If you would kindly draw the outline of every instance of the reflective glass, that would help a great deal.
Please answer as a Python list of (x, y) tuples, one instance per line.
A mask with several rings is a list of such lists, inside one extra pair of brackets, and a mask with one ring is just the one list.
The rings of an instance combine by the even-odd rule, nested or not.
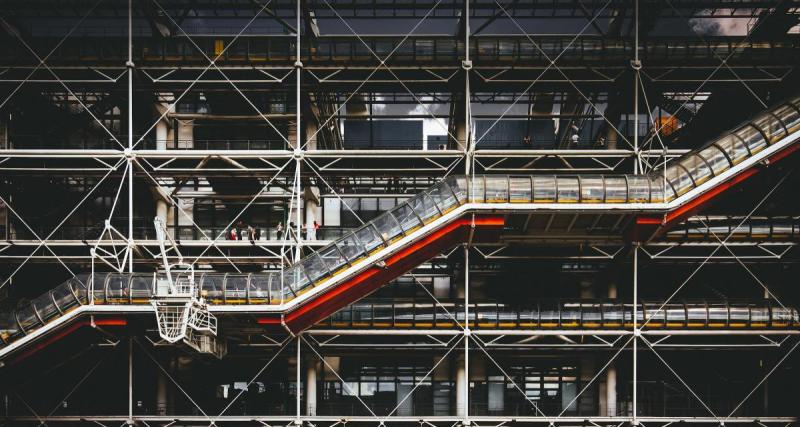
[(437, 205), (443, 214), (448, 212), (457, 206), (458, 204), (455, 196), (446, 182), (440, 182), (430, 190), (430, 195), (431, 197)]
[(695, 154), (690, 154), (683, 159), (680, 163), (690, 174), (696, 186), (700, 185), (709, 179), (712, 175), (711, 169), (701, 157)]
[(749, 156), (749, 153), (744, 143), (737, 137), (733, 135), (726, 135), (718, 140), (715, 144), (726, 153), (728, 158), (733, 162), (734, 166)]
[(373, 220), (373, 224), (384, 241), (391, 242), (395, 238), (401, 235), (402, 229), (395, 218), (387, 213), (386, 213), (379, 216)]
[(27, 304), (17, 312), (17, 317), (20, 325), (26, 333), (30, 332), (36, 327), (40, 326), (41, 324), (34, 310), (33, 305)]
[(731, 165), (724, 153), (715, 145), (710, 145), (699, 152), (699, 155), (704, 158), (711, 168), (714, 174), (717, 175), (723, 172), (731, 167)]
[[(741, 138), (749, 149), (749, 151), (753, 154), (757, 153), (767, 146), (767, 142), (765, 141), (764, 137), (760, 131), (751, 125), (746, 125), (733, 133)], [(765, 118), (763, 124), (769, 128), (773, 127), (771, 122)], [(774, 123), (778, 121), (773, 118)], [(781, 126), (778, 122), (777, 126)]]
[(516, 177), (512, 177), (509, 184), (510, 192), (510, 202), (515, 203), (528, 203), (532, 201), (531, 178), (529, 177), (522, 178)]
[(79, 305), (79, 303), (72, 291), (71, 286), (70, 280), (64, 282), (53, 290), (53, 297), (59, 309), (63, 312), (68, 312), (71, 308)]
[(438, 209), (432, 199), (424, 191), (408, 201), (409, 206), (418, 214), (422, 221), (426, 223), (433, 219), (437, 218), (439, 215)]
[(423, 225), (421, 221), (407, 203), (404, 203), (392, 210), (390, 213), (400, 225), (404, 232), (409, 233)]
[(627, 183), (624, 176), (605, 176), (605, 199), (606, 203), (625, 203), (627, 200)]
[(469, 184), (466, 176), (451, 176), (446, 179), (446, 181), (456, 196), (457, 200), (461, 205), (467, 201)]
[(131, 292), (131, 297), (134, 301), (139, 300), (148, 300), (152, 297), (153, 289), (153, 274), (134, 274), (130, 283)]
[(46, 322), (54, 317), (59, 314), (59, 312), (52, 297), (51, 292), (46, 292), (48, 293), (43, 294), (36, 298), (32, 302), (33, 306), (35, 307), (40, 317)]
[(578, 177), (567, 177), (557, 176), (557, 199), (558, 203), (575, 203), (579, 202), (579, 184)]
[(319, 251), (318, 253), (320, 257), (323, 261), (327, 267), (332, 273), (338, 271), (339, 269), (347, 266), (347, 261), (339, 250), (336, 245), (329, 245)]
[(223, 287), (224, 274), (212, 273), (205, 273), (202, 277), (200, 285), (201, 287), (201, 295), (210, 300), (222, 301), (224, 300)]
[(374, 250), (384, 247), (384, 242), (377, 233), (372, 223), (368, 223), (368, 224), (359, 229), (355, 232), (355, 236), (364, 248), (367, 254), (371, 254)]
[(800, 130), (800, 113), (797, 109), (793, 107), (788, 105), (784, 105), (775, 110), (775, 115), (782, 121), (786, 128), (789, 133), (792, 133)]
[(632, 203), (645, 203), (649, 202), (650, 194), (649, 182), (649, 177), (639, 175), (641, 176), (628, 176), (628, 200)]
[(118, 302), (121, 300), (129, 301), (129, 276), (125, 274), (111, 273), (106, 284), (106, 295), (108, 299), (108, 302)]
[(470, 201), (474, 202), (481, 203), (485, 202), (486, 198), (486, 185), (484, 176), (477, 176), (470, 179), (471, 186), (470, 195)]
[(311, 281), (315, 283), (330, 273), (324, 263), (318, 254), (312, 254), (301, 260), (300, 265), (302, 265), (308, 277)]
[(269, 302), (271, 299), (271, 280), (275, 275), (272, 273), (267, 273), (265, 274), (255, 274), (251, 276), (248, 290), (250, 302), (259, 303)]
[(679, 196), (687, 192), (694, 187), (690, 176), (686, 170), (678, 165), (673, 165), (667, 168), (666, 175), (667, 179)]
[[(768, 144), (772, 144), (786, 136), (786, 129), (783, 124), (775, 115), (767, 113), (753, 121), (753, 124), (766, 136)], [(755, 143), (751, 144), (742, 134), (739, 134), (746, 142), (750, 148), (752, 153), (759, 151), (764, 145), (761, 143)], [(762, 147), (757, 150), (753, 148), (754, 146)]]
[(354, 234), (351, 233), (346, 235), (335, 243), (345, 258), (352, 263), (364, 256), (364, 248), (361, 243), (357, 241)]
[(503, 176), (486, 176), (486, 203), (504, 203), (508, 202), (508, 179)]
[(228, 274), (225, 283), (225, 291), (226, 303), (246, 303), (247, 297), (248, 274)]
[(581, 202), (584, 203), (603, 203), (605, 195), (602, 176), (580, 176)]
[(556, 201), (556, 187), (555, 176), (540, 176), (534, 175), (533, 180), (534, 202), (547, 203), (552, 203)]

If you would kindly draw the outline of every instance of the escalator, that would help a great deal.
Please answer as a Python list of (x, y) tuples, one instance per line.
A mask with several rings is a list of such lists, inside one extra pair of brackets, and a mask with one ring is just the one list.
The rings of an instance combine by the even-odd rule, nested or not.
[[(507, 214), (545, 212), (576, 214), (623, 214), (631, 217), (630, 238), (638, 241), (650, 239), (695, 212), (731, 187), (759, 172), (763, 167), (784, 158), (797, 149), (796, 139), (800, 136), (800, 97), (759, 114), (750, 121), (647, 175), (610, 174), (606, 175), (451, 176), (284, 270), (264, 273), (229, 283), (226, 275), (203, 275), (199, 285), (204, 297), (213, 303), (222, 291), (222, 304), (214, 306), (212, 311), (257, 314), (260, 323), (298, 333), (444, 251), (459, 244), (499, 240)], [(0, 315), (0, 336), (4, 346), (0, 351), (0, 358), (82, 313), (136, 311), (153, 311), (148, 302), (157, 278), (151, 275), (101, 275), (73, 279), (16, 311)]]

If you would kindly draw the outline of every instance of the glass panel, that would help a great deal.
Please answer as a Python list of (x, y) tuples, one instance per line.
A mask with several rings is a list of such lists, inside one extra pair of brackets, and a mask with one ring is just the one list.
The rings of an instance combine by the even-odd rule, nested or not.
[(26, 305), (18, 311), (17, 316), (20, 325), (26, 333), (30, 332), (41, 324), (35, 312), (32, 304)]
[(422, 221), (426, 223), (439, 216), (439, 212), (433, 200), (424, 192), (412, 198), (407, 202), (412, 209), (418, 214)]
[(330, 245), (317, 252), (327, 267), (332, 273), (337, 271), (341, 268), (347, 266), (347, 261), (342, 255), (336, 245)]
[(106, 285), (107, 287), (106, 294), (109, 302), (113, 303), (128, 302), (129, 298), (129, 276), (125, 274), (112, 273)]
[(291, 289), (296, 293), (306, 288), (311, 284), (308, 278), (304, 272), (305, 265), (301, 262), (294, 265), (290, 268), (284, 271), (284, 284), (290, 284)]
[(385, 242), (390, 242), (401, 234), (401, 228), (393, 216), (386, 214), (382, 214), (373, 220), (373, 224)]
[(532, 201), (531, 178), (527, 177), (525, 178), (510, 178), (510, 201), (513, 203), (528, 203)]
[(59, 309), (64, 312), (68, 312), (71, 308), (79, 305), (79, 303), (72, 291), (70, 282), (74, 279), (70, 279), (57, 287), (52, 291), (54, 299)]
[(131, 298), (134, 300), (148, 300), (152, 297), (153, 283), (153, 274), (134, 274), (130, 284), (131, 292)]
[(446, 182), (440, 182), (430, 190), (430, 195), (431, 197), (443, 213), (447, 213), (451, 210), (458, 204), (455, 196)]
[(355, 235), (360, 243), (362, 244), (367, 254), (369, 254), (375, 250), (383, 247), (384, 244), (377, 232), (371, 223), (370, 223), (355, 232)]
[(225, 295), (226, 303), (247, 303), (247, 290), (248, 274), (228, 274), (225, 284)]
[[(766, 137), (769, 144), (773, 144), (786, 136), (786, 130), (780, 120), (772, 114), (766, 114), (763, 116), (756, 119), (753, 123), (756, 127), (760, 129)], [(764, 147), (759, 142), (756, 146), (762, 147), (757, 150), (740, 134), (740, 135), (748, 144), (753, 154)]]
[(604, 200), (603, 176), (580, 176), (580, 184), (581, 194), (580, 199), (582, 203), (602, 203)]
[[(754, 127), (749, 125), (747, 125), (734, 132), (734, 134), (739, 136), (746, 144), (752, 154), (754, 154), (760, 151), (767, 146), (767, 142), (764, 139), (764, 137), (760, 131)], [(763, 123), (770, 128), (773, 127), (767, 120)], [(772, 118), (773, 121), (777, 122), (777, 119)], [(781, 126), (778, 122), (777, 126)]]
[(506, 177), (498, 176), (486, 176), (486, 203), (504, 203), (508, 202), (508, 180)]
[(650, 193), (649, 182), (649, 178), (646, 176), (628, 176), (628, 200), (632, 203), (645, 203), (649, 202)]
[(347, 260), (352, 263), (361, 258), (364, 254), (364, 248), (356, 239), (354, 234), (351, 233), (346, 235), (341, 239), (335, 243), (342, 253)]
[(552, 203), (556, 201), (556, 189), (555, 176), (533, 176), (534, 202), (547, 203)]
[(563, 177), (559, 176), (557, 179), (557, 203), (575, 203), (579, 202), (579, 182), (577, 177)]
[(470, 180), (471, 184), (470, 201), (480, 203), (484, 202), (486, 197), (485, 180), (483, 176), (476, 176)]
[(774, 111), (775, 115), (782, 121), (789, 133), (793, 133), (800, 129), (800, 113), (797, 109), (792, 107), (788, 105), (783, 105), (785, 106), (780, 107)]
[(201, 294), (204, 298), (221, 302), (224, 300), (223, 289), (223, 285), (224, 275), (216, 273), (207, 273), (202, 276), (201, 282)]
[(627, 200), (627, 183), (624, 176), (605, 176), (605, 199), (606, 203), (625, 203)]
[(712, 175), (712, 171), (702, 158), (695, 154), (687, 155), (680, 163), (691, 175), (695, 183), (695, 187), (708, 180)]
[(650, 199), (651, 203), (661, 203), (665, 202), (664, 197), (664, 192), (666, 186), (669, 195), (671, 193), (671, 189), (668, 188), (668, 184), (665, 183), (664, 176), (659, 172), (650, 175)]
[(13, 311), (5, 314), (0, 314), (0, 336), (6, 341), (14, 341), (21, 332), (17, 326), (15, 313)]
[(273, 277), (279, 281), (279, 277), (275, 277), (275, 273), (268, 273), (266, 274), (255, 274), (251, 276), (249, 286), (249, 296), (250, 302), (257, 303), (269, 302), (270, 298), (270, 281)]
[(88, 304), (88, 289), (89, 279), (90, 274), (80, 274), (75, 277), (69, 281), (74, 294), (76, 295), (81, 304)]
[(469, 184), (466, 176), (452, 176), (447, 178), (446, 182), (448, 183), (455, 194), (460, 205), (467, 201), (468, 186)]
[(302, 260), (300, 264), (302, 265), (309, 279), (313, 282), (317, 282), (324, 277), (328, 275), (329, 272), (327, 268), (320, 257), (316, 254), (311, 254), (311, 255)]
[(409, 205), (404, 203), (389, 212), (395, 218), (407, 235), (410, 231), (411, 232), (422, 225), (422, 223), (416, 215), (416, 213), (411, 209)]
[(666, 175), (667, 179), (679, 196), (690, 190), (693, 186), (692, 180), (689, 174), (681, 167), (677, 165), (673, 165), (667, 168)]
[(707, 323), (707, 309), (703, 304), (702, 306), (696, 305), (692, 305), (687, 308), (689, 325), (688, 326), (692, 327), (705, 326)]
[(715, 176), (718, 175), (732, 166), (721, 150), (714, 144), (703, 149), (699, 154), (701, 156), (705, 159), (710, 166)]
[(109, 277), (109, 273), (96, 273), (93, 278), (92, 288), (93, 290), (95, 303), (103, 303), (107, 302), (106, 297), (105, 282)]
[(36, 298), (32, 301), (33, 306), (35, 307), (39, 315), (45, 322), (60, 314), (54, 303), (51, 293), (48, 292)]
[(716, 145), (718, 146), (726, 153), (735, 166), (737, 164), (750, 155), (747, 149), (743, 142), (737, 137), (733, 135), (727, 135), (717, 140)]

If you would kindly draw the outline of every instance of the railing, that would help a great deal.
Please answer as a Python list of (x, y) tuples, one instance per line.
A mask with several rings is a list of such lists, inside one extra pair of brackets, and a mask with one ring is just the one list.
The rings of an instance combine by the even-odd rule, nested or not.
[[(487, 35), (475, 37), (470, 47), (471, 57), (476, 64), (534, 62), (548, 62), (542, 51), (551, 58), (560, 55), (563, 61), (598, 62), (606, 64), (628, 64), (636, 46), (633, 40), (618, 38), (584, 37), (577, 39), (565, 36), (534, 36), (535, 44), (526, 37), (510, 35)], [(394, 37), (364, 36), (358, 39), (348, 36), (326, 36), (303, 40), (301, 44), (301, 61), (311, 65), (317, 62), (377, 62), (372, 52), (382, 58), (393, 52), (389, 64), (448, 62), (456, 63), (464, 57), (464, 42), (449, 36), (417, 36), (406, 38), (399, 35)], [(203, 52), (183, 37), (146, 39), (133, 45), (134, 62), (145, 64), (152, 62), (195, 62), (208, 63), (206, 57), (217, 58), (218, 63), (232, 62), (271, 63), (282, 62), (288, 65), (295, 60), (295, 40), (293, 36), (272, 35), (240, 37), (234, 41), (234, 36), (194, 35), (193, 40)], [(718, 57), (726, 57), (732, 63), (747, 61), (752, 64), (785, 63), (798, 56), (798, 44), (792, 40), (770, 41), (750, 41), (743, 37), (709, 37), (704, 40), (674, 37), (664, 37), (639, 41), (639, 55), (646, 62), (710, 61), (718, 65)], [(76, 37), (66, 39), (59, 50), (48, 58), (51, 63), (75, 61), (108, 61), (122, 64), (128, 55), (123, 40), (116, 37)], [(0, 47), (0, 58), (26, 58), (23, 46), (12, 43)], [(33, 42), (34, 47), (49, 39), (41, 37)]]
[[(530, 305), (516, 307), (499, 303), (486, 303), (470, 304), (469, 315), (469, 328), (480, 329), (616, 329), (633, 327), (633, 305), (613, 300), (603, 301), (580, 300), (574, 301), (542, 300)], [(663, 305), (658, 301), (642, 302), (637, 305), (637, 324), (649, 329), (674, 328), (708, 329), (731, 328), (800, 328), (800, 320), (796, 309), (776, 305), (766, 300), (757, 302), (747, 301), (688, 301)], [(463, 303), (444, 303), (440, 306), (432, 303), (404, 302), (396, 301), (357, 303), (344, 308), (318, 324), (316, 328), (419, 328), (423, 329), (452, 328), (465, 324)]]

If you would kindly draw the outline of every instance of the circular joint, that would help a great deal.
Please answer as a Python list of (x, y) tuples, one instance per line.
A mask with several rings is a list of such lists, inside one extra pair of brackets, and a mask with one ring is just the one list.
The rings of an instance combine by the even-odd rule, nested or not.
[(640, 328), (636, 328), (635, 330), (634, 328), (633, 335), (636, 337), (641, 337), (642, 335), (641, 329)]
[(304, 157), (304, 152), (300, 149), (298, 148), (293, 151), (293, 158), (296, 160), (302, 160)]
[(469, 337), (471, 334), (471, 330), (467, 327), (466, 327), (463, 332), (466, 337)]
[(298, 60), (294, 62), (294, 67), (300, 69), (304, 68), (303, 67), (303, 63), (300, 61)]
[(632, 60), (631, 59), (630, 64), (633, 69), (638, 71), (639, 70), (642, 68), (642, 64), (641, 60)]
[(131, 61), (126, 61), (125, 66), (128, 68), (134, 68), (135, 66), (133, 62)]
[(132, 160), (134, 157), (135, 159), (135, 154), (133, 152), (130, 148), (125, 148), (123, 152), (124, 155), (126, 159)]
[(468, 71), (472, 69), (472, 65), (473, 65), (471, 60), (462, 60), (462, 69)]

